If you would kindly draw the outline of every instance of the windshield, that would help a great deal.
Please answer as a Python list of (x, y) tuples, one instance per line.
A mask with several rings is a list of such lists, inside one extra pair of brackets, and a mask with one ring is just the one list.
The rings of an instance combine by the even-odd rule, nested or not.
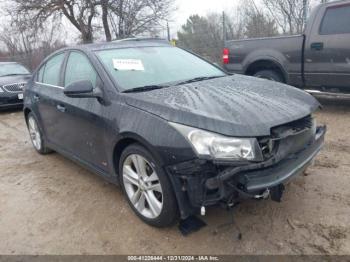
[(168, 46), (170, 47), (144, 47), (117, 49), (98, 51), (97, 54), (107, 70), (109, 71), (123, 91), (139, 87), (158, 85), (183, 81), (194, 78), (226, 76), (224, 72), (207, 62), (179, 48)]
[(13, 63), (14, 64), (6, 64), (0, 65), (0, 77), (10, 75), (23, 75), (30, 74), (30, 72), (23, 66), (22, 65)]

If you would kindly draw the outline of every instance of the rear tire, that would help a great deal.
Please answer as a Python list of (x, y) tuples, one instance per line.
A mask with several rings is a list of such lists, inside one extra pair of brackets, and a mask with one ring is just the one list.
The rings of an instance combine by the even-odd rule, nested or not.
[(41, 128), (40, 128), (37, 120), (34, 114), (30, 112), (27, 116), (26, 120), (29, 133), (34, 149), (40, 154), (44, 154), (42, 155), (48, 154), (52, 152), (52, 150), (48, 148), (42, 134)]
[(173, 188), (166, 174), (161, 166), (145, 148), (138, 144), (132, 144), (123, 151), (120, 159), (119, 168), (119, 179), (124, 193), (131, 208), (140, 219), (151, 226), (160, 227), (165, 227), (170, 226), (178, 220), (179, 214), (177, 202), (173, 190)]
[(277, 82), (284, 82), (281, 74), (273, 70), (263, 70), (256, 72), (254, 75), (254, 77), (262, 78), (265, 79)]

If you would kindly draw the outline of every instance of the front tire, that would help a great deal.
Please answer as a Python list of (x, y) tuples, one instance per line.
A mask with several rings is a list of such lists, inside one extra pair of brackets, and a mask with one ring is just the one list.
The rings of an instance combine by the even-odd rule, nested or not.
[(136, 144), (132, 144), (125, 149), (121, 156), (119, 166), (119, 179), (124, 193), (130, 206), (139, 218), (149, 225), (157, 227), (166, 227), (175, 223), (178, 218), (178, 208), (177, 203), (172, 186), (166, 174), (160, 165), (146, 149), (140, 145)]
[(256, 77), (265, 79), (277, 82), (283, 82), (283, 78), (280, 73), (277, 72), (273, 70), (262, 70), (257, 72), (253, 75)]
[(46, 145), (40, 128), (39, 127), (38, 122), (36, 118), (33, 113), (29, 113), (27, 117), (27, 125), (31, 140), (32, 144), (36, 151), (40, 154), (48, 154), (52, 152)]

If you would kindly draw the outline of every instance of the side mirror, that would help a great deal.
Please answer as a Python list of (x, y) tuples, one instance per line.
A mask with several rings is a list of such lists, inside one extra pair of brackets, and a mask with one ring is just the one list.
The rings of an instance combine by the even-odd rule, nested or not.
[(91, 81), (87, 80), (84, 80), (80, 81), (74, 82), (67, 86), (63, 91), (66, 96), (74, 98), (88, 98), (93, 97), (98, 98), (102, 98), (102, 93), (100, 89), (98, 88), (93, 89), (93, 85)]

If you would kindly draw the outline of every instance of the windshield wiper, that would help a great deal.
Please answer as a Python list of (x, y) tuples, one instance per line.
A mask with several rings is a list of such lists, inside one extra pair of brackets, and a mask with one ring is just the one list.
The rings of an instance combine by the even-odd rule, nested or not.
[(143, 92), (158, 89), (166, 88), (171, 86), (175, 86), (190, 83), (195, 82), (212, 79), (222, 77), (226, 76), (225, 75), (222, 75), (218, 76), (214, 76), (202, 77), (198, 77), (175, 83), (170, 85), (149, 85), (138, 87), (137, 87), (122, 91), (124, 93)]
[(198, 77), (190, 79), (183, 81), (177, 83), (176, 85), (180, 85), (190, 83), (201, 81), (217, 78), (223, 77), (226, 75), (222, 75), (218, 76), (212, 76), (202, 77)]
[(170, 87), (167, 85), (147, 85), (145, 86), (137, 87), (122, 91), (124, 93), (125, 93), (142, 92), (154, 90), (159, 89)]

